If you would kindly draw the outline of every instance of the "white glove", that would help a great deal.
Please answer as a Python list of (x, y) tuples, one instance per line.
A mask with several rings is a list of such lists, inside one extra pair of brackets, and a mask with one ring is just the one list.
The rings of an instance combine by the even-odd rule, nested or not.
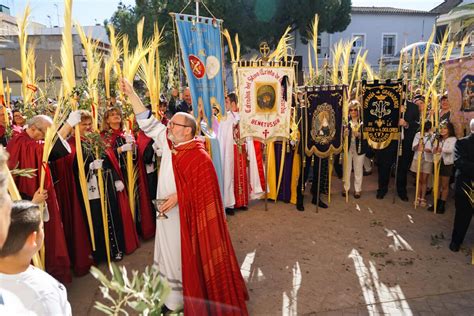
[(72, 127), (74, 127), (81, 122), (81, 112), (77, 110), (78, 111), (75, 111), (71, 112), (66, 122)]
[(102, 169), (103, 165), (103, 159), (97, 159), (92, 162), (91, 162), (89, 166), (90, 170), (95, 170)]
[(133, 145), (132, 143), (128, 143), (126, 144), (122, 145), (124, 146), (118, 147), (120, 148), (122, 153), (125, 152), (134, 150), (133, 149)]
[(127, 144), (130, 143), (134, 143), (135, 141), (134, 137), (130, 134), (126, 133), (128, 134), (125, 134), (125, 140)]
[(124, 183), (120, 180), (118, 180), (114, 182), (115, 187), (117, 192), (122, 192), (125, 188)]

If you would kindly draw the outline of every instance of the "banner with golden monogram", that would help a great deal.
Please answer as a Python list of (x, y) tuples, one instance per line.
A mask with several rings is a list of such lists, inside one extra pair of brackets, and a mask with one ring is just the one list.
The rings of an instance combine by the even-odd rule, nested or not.
[(392, 140), (397, 141), (399, 133), (400, 106), (402, 103), (402, 99), (403, 86), (401, 82), (387, 83), (383, 84), (376, 82), (369, 84), (363, 80), (362, 89), (362, 93), (363, 99), (362, 103), (363, 109), (363, 136), (368, 142), (369, 146), (377, 150), (386, 148)]
[(253, 137), (264, 142), (271, 140), (282, 139), (288, 139), (290, 130), (291, 107), (294, 77), (294, 67), (278, 63), (272, 63), (267, 66), (261, 66), (252, 62), (248, 62), (240, 65), (237, 71), (238, 76), (239, 88), (240, 122), (240, 138)]
[(304, 97), (305, 105), (302, 109), (302, 129), (304, 137), (305, 153), (308, 156), (315, 155), (319, 157), (324, 158), (340, 153), (342, 149), (342, 122), (344, 97), (346, 86), (323, 86), (305, 87)]
[(474, 56), (468, 56), (447, 61), (444, 65), (445, 69), (445, 75), (446, 85), (448, 92), (448, 98), (451, 113), (450, 120), (455, 127), (457, 137), (462, 137), (469, 128), (469, 123), (472, 118), (474, 118)]

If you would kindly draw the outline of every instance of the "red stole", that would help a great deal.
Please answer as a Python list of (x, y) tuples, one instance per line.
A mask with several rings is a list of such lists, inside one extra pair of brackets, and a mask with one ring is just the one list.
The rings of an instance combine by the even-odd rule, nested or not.
[(173, 167), (176, 183), (180, 216), (182, 268), (183, 278), (184, 313), (188, 315), (248, 315), (245, 301), (249, 297), (246, 289), (229, 235), (219, 188), (218, 181), (212, 161), (206, 152), (202, 143), (196, 140), (173, 149)]
[(74, 162), (76, 159), (76, 149), (75, 138), (71, 137), (68, 141), (71, 148), (71, 154), (54, 162), (53, 163), (58, 180), (55, 186), (56, 191), (58, 195), (58, 202), (61, 210), (64, 230), (69, 252), (73, 265), (73, 269), (76, 275), (81, 276), (88, 273), (93, 262), (92, 257), (92, 250), (89, 231), (86, 221), (87, 221), (85, 211), (82, 210), (80, 199), (82, 199), (82, 194), (77, 190), (74, 171)]
[[(46, 165), (45, 189), (47, 190), (48, 194), (47, 204), (50, 218), (49, 221), (44, 223), (45, 240), (44, 240), (46, 252), (45, 259), (46, 271), (63, 283), (68, 283), (72, 281), (70, 269), (70, 261), (66, 244), (61, 215), (58, 204), (54, 187), (49, 169), (49, 165)], [(43, 144), (30, 138), (24, 130), (23, 132), (14, 136), (8, 144), (7, 149), (10, 155), (9, 164), (10, 169), (17, 168), (21, 169), (28, 168), (38, 169), (37, 176), (32, 178), (22, 177), (16, 177), (15, 182), (20, 192), (28, 196), (33, 197), (40, 184), (40, 171), (42, 167)]]
[[(136, 250), (139, 246), (138, 236), (136, 231), (135, 224), (132, 217), (129, 203), (128, 196), (126, 189), (125, 189), (120, 192), (116, 192), (117, 194), (117, 201), (119, 205), (123, 226), (123, 231), (125, 242), (125, 253), (129, 254)], [(120, 179), (126, 187), (126, 181), (125, 181), (117, 158), (114, 151), (115, 142), (118, 137), (124, 137), (123, 132), (124, 131), (112, 130), (112, 134), (107, 138), (103, 138), (107, 144), (111, 145), (105, 150), (106, 155), (115, 171), (118, 175)], [(101, 133), (103, 137), (104, 137), (105, 133)]]
[(153, 211), (151, 203), (151, 200), (156, 197), (150, 197), (148, 186), (147, 177), (146, 167), (143, 158), (144, 152), (148, 145), (152, 140), (152, 139), (146, 136), (143, 131), (139, 131), (137, 138), (137, 150), (138, 148), (137, 161), (139, 174), (138, 179), (138, 190), (140, 202), (141, 227), (142, 235), (143, 239), (150, 239), (155, 235), (156, 223), (153, 217)]

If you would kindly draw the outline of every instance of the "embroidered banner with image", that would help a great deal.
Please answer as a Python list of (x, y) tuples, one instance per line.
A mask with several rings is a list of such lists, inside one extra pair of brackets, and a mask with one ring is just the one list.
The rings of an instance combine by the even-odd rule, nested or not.
[(287, 67), (278, 66), (274, 67), (239, 67), (238, 70), (240, 121), (240, 138), (253, 137), (261, 140), (264, 142), (278, 138), (289, 138), (291, 114), (292, 90), (294, 79), (294, 67)]
[(187, 79), (190, 88), (192, 99), (193, 115), (197, 118), (201, 117), (206, 120), (208, 125), (212, 128), (212, 108), (217, 107), (220, 113), (225, 113), (224, 97), (224, 91), (221, 36), (221, 30), (222, 20), (200, 17), (198, 22), (196, 16), (180, 14), (175, 14), (175, 20), (178, 32), (183, 62), (185, 67)]
[(382, 84), (377, 82), (369, 84), (364, 81), (362, 88), (363, 102), (362, 100), (363, 112), (363, 137), (368, 141), (368, 145), (377, 150), (386, 148), (390, 144), (392, 140), (398, 140), (399, 132), (400, 105), (402, 104), (402, 98), (403, 86), (400, 82)]
[(345, 86), (315, 86), (315, 87), (305, 87), (305, 102), (306, 106), (303, 109), (303, 131), (305, 139), (305, 154), (308, 156), (315, 155), (319, 157), (324, 158), (340, 153), (342, 149), (342, 121), (344, 97), (344, 92)]
[(474, 118), (474, 56), (468, 56), (447, 61), (444, 65), (445, 69), (445, 77), (448, 94), (448, 99), (450, 106), (450, 120), (455, 127), (456, 132), (456, 136), (461, 137), (469, 132), (469, 123), (472, 118)]

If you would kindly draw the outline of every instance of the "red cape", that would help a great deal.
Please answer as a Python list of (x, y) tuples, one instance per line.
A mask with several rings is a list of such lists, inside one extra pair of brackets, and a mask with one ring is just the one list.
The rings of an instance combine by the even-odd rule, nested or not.
[[(125, 189), (120, 192), (117, 192), (117, 198), (120, 210), (122, 221), (123, 227), (123, 231), (125, 242), (125, 253), (129, 254), (136, 250), (139, 246), (139, 242), (137, 233), (131, 212), (128, 195)], [(105, 150), (106, 155), (113, 167), (115, 171), (119, 176), (120, 180), (126, 185), (120, 166), (114, 151), (114, 147), (117, 137), (124, 137), (122, 131), (112, 130), (111, 135), (103, 140), (111, 146)], [(102, 137), (106, 134), (102, 133)]]
[(67, 243), (70, 256), (73, 264), (73, 268), (76, 275), (81, 276), (88, 273), (93, 262), (92, 257), (92, 251), (89, 230), (86, 224), (85, 213), (82, 209), (81, 205), (82, 193), (77, 190), (74, 169), (74, 163), (76, 159), (76, 149), (75, 138), (71, 137), (68, 141), (71, 148), (71, 154), (63, 158), (58, 160), (53, 163), (58, 180), (55, 187), (57, 193), (59, 206), (62, 211), (63, 224)]
[(146, 136), (143, 131), (139, 131), (137, 138), (137, 162), (139, 174), (138, 175), (138, 189), (140, 204), (141, 226), (142, 236), (144, 239), (148, 239), (152, 238), (155, 234), (156, 227), (156, 223), (152, 216), (154, 211), (151, 204), (151, 200), (156, 197), (150, 197), (148, 186), (147, 177), (146, 167), (143, 158), (144, 153), (148, 145), (152, 140), (152, 139)]
[[(46, 252), (45, 259), (46, 271), (63, 283), (68, 283), (72, 281), (70, 269), (70, 261), (67, 249), (61, 216), (52, 179), (49, 170), (49, 166), (46, 166), (47, 173), (45, 183), (45, 188), (48, 193), (47, 202), (50, 220), (44, 224), (45, 237), (44, 241)], [(32, 197), (39, 187), (40, 181), (40, 171), (42, 167), (43, 144), (31, 139), (26, 132), (15, 135), (9, 142), (6, 150), (10, 153), (9, 164), (10, 169), (17, 168), (21, 169), (28, 168), (38, 169), (37, 176), (32, 178), (22, 177), (16, 177), (15, 182), (20, 192), (28, 196)]]
[(248, 315), (245, 301), (249, 298), (233, 248), (224, 216), (224, 211), (216, 173), (211, 159), (206, 152), (202, 143), (195, 140), (174, 149), (173, 162), (173, 167), (176, 183), (180, 214), (181, 244), (184, 308), (185, 315)]

